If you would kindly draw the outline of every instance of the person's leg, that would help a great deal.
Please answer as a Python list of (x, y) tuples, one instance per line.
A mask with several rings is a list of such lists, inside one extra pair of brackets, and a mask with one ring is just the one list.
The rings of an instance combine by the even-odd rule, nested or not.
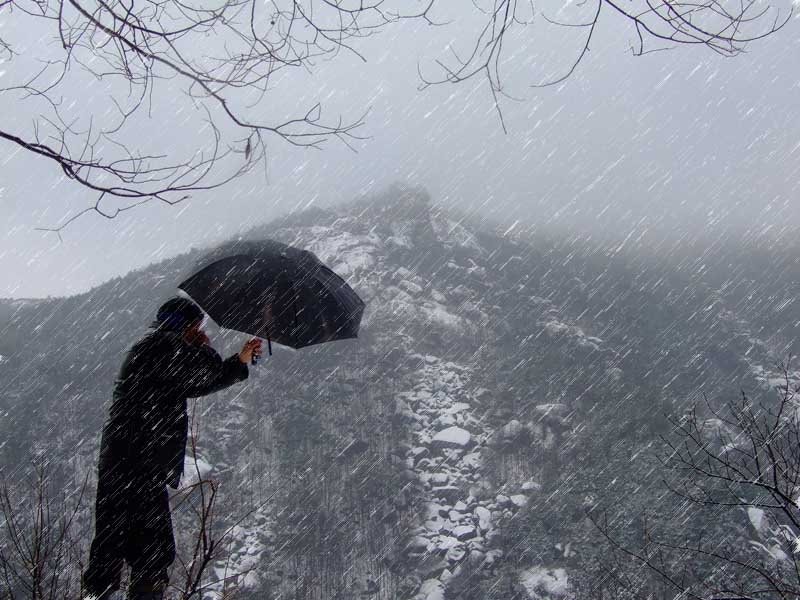
[(95, 509), (95, 533), (90, 549), (89, 561), (82, 580), (84, 593), (103, 598), (107, 598), (120, 587), (121, 570), (123, 565), (125, 540), (128, 527), (124, 498), (126, 487), (122, 477), (110, 471), (99, 472)]
[(161, 600), (168, 583), (168, 569), (175, 557), (175, 546), (169, 504), (169, 497), (165, 486), (155, 490), (143, 486), (135, 512), (131, 516), (131, 532), (126, 550), (126, 557), (131, 569), (131, 582), (128, 596), (130, 600)]

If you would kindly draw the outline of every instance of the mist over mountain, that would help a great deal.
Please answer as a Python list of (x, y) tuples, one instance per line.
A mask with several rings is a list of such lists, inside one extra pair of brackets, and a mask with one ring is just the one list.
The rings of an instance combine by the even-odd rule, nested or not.
[[(797, 300), (800, 263), (795, 252), (731, 240), (699, 249), (689, 240), (648, 247), (643, 239), (604, 241), (540, 233), (534, 228), (479, 225), (459, 213), (435, 207), (422, 189), (393, 188), (382, 194), (330, 209), (311, 209), (250, 230), (248, 239), (270, 238), (309, 249), (350, 283), (367, 304), (359, 339), (294, 351), (278, 346), (241, 386), (193, 402), (191, 413), (198, 460), (186, 470), (218, 481), (215, 532), (227, 532), (225, 552), (212, 566), (204, 599), (236, 589), (235, 598), (524, 599), (609, 597), (608, 547), (586, 513), (606, 510), (625, 539), (635, 540), (638, 521), (648, 512), (662, 516), (657, 527), (679, 537), (701, 524), (735, 546), (752, 534), (744, 510), (714, 517), (687, 509), (666, 492), (658, 459), (660, 435), (669, 435), (671, 415), (679, 415), (703, 396), (712, 407), (743, 391), (768, 403), (780, 361), (796, 349), (800, 310)], [(144, 333), (156, 310), (202, 253), (193, 251), (127, 274), (77, 296), (44, 300), (0, 301), (0, 473), (7, 482), (23, 482), (32, 462), (47, 463), (51, 478), (73, 498), (88, 472), (91, 494), (101, 428), (117, 371), (127, 348)], [(179, 546), (188, 547), (197, 524), (186, 506), (174, 511)], [(210, 325), (211, 340), (224, 357), (232, 353), (243, 336)], [(651, 584), (631, 562), (630, 597)], [(91, 529), (91, 497), (78, 517), (87, 545)]]

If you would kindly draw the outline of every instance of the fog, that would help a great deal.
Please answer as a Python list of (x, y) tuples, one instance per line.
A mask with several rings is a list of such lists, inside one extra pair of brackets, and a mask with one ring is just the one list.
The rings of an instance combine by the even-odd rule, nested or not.
[[(800, 97), (800, 39), (796, 17), (774, 36), (749, 44), (746, 54), (724, 59), (702, 47), (683, 47), (635, 58), (630, 51), (636, 32), (613, 14), (605, 12), (586, 58), (563, 84), (541, 89), (530, 85), (562, 75), (581, 48), (583, 32), (547, 24), (529, 29), (511, 41), (502, 72), (509, 98), (501, 99), (500, 108), (508, 132), (504, 131), (487, 82), (478, 78), (456, 86), (442, 85), (419, 90), (419, 73), (435, 74), (436, 60), (447, 55), (448, 42), (465, 43), (476, 25), (465, 19), (441, 28), (406, 22), (358, 45), (367, 62), (345, 52), (310, 75), (299, 73), (279, 79), (266, 106), (277, 111), (323, 100), (326, 115), (355, 119), (369, 109), (355, 152), (332, 140), (321, 150), (295, 148), (276, 138), (270, 140), (266, 170), (255, 171), (217, 190), (197, 194), (175, 207), (151, 203), (108, 220), (90, 212), (71, 224), (58, 236), (35, 228), (56, 226), (96, 200), (94, 195), (64, 177), (53, 163), (33, 156), (6, 142), (0, 143), (0, 204), (4, 216), (0, 241), (0, 298), (75, 294), (112, 277), (191, 248), (210, 244), (291, 211), (345, 202), (399, 183), (427, 188), (434, 203), (506, 225), (531, 226), (554, 235), (581, 234), (599, 240), (671, 240), (678, 244), (687, 239), (793, 240), (800, 224), (797, 195), (800, 178), (800, 124), (797, 108)], [(141, 135), (161, 145), (191, 145), (193, 130), (176, 117), (185, 99), (167, 87), (154, 100), (158, 114)], [(29, 132), (29, 116), (16, 97), (0, 94), (0, 114), (10, 130)], [(105, 101), (102, 93), (75, 84), (73, 99), (92, 109)], [(4, 31), (20, 37), (30, 32), (14, 31), (16, 21), (5, 13)], [(570, 17), (569, 7), (550, 16)], [(0, 68), (0, 77), (13, 77), (13, 63), (7, 73)]]

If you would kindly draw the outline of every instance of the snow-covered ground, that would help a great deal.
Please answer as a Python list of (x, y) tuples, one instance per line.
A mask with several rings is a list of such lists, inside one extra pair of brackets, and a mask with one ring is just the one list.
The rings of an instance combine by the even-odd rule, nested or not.
[[(518, 489), (488, 490), (483, 470), (486, 447), (493, 439), (516, 436), (523, 425), (515, 420), (496, 432), (476, 414), (480, 406), (479, 393), (489, 393), (470, 381), (471, 371), (468, 365), (410, 352), (407, 357), (422, 364), (407, 380), (412, 386), (396, 395), (396, 411), (411, 431), (412, 443), (404, 458), (423, 486), (425, 500), (410, 545), (410, 557), (416, 559), (415, 574), (421, 577), (415, 600), (443, 600), (449, 581), (465, 570), (491, 572), (502, 557), (501, 551), (490, 547), (492, 539), (498, 532), (498, 521), (513, 517), (541, 487), (536, 481), (521, 482)], [(467, 251), (475, 258), (464, 265), (449, 261), (445, 266), (445, 277), (432, 282), (403, 267), (386, 274), (387, 252), (394, 246), (411, 249), (418, 240), (411, 229), (396, 228), (387, 240), (373, 233), (357, 235), (346, 232), (354, 227), (352, 219), (342, 218), (330, 227), (313, 228), (300, 234), (307, 246), (348, 280), (370, 303), (362, 325), (369, 326), (374, 319), (389, 318), (426, 322), (426, 326), (459, 335), (467, 334), (489, 318), (472, 290), (462, 284), (447, 282), (450, 274), (454, 281), (485, 280), (485, 267), (481, 264), (486, 254), (474, 235), (459, 223), (433, 213), (430, 218), (431, 230), (440, 243)], [(572, 337), (577, 343), (597, 349), (603, 341), (587, 335), (580, 329), (553, 319), (541, 325), (548, 335)], [(543, 412), (562, 412), (563, 405), (542, 405)], [(566, 574), (558, 572), (559, 583), (566, 586)], [(537, 431), (545, 442), (546, 432)]]
[(499, 518), (509, 518), (528, 503), (530, 495), (539, 489), (537, 482), (527, 482), (515, 493), (493, 493), (486, 490), (482, 454), (493, 432), (475, 413), (479, 403), (473, 392), (477, 386), (469, 385), (470, 369), (465, 366), (433, 356), (416, 356), (423, 364), (415, 375), (417, 383), (412, 389), (398, 393), (395, 410), (410, 424), (415, 443), (406, 456), (407, 465), (414, 470), (425, 490), (425, 500), (419, 526), (415, 531), (410, 545), (411, 554), (423, 565), (418, 572), (424, 579), (416, 595), (416, 600), (442, 600), (449, 581), (467, 568), (491, 570), (494, 563), (502, 557), (501, 551), (489, 548)]

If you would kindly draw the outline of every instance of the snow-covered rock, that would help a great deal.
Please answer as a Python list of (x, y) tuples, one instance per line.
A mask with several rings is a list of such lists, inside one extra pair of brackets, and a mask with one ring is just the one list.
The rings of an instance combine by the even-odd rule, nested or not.
[(521, 494), (511, 495), (510, 500), (516, 508), (522, 508), (528, 504), (528, 499), (526, 495)]
[(423, 472), (427, 471), (436, 467), (436, 463), (430, 458), (424, 457), (417, 462), (416, 467), (419, 471)]
[(415, 459), (415, 461), (429, 456), (430, 452), (426, 447), (419, 446), (413, 448), (410, 452), (411, 456)]
[(477, 537), (477, 532), (474, 526), (466, 525), (461, 525), (453, 528), (453, 535), (460, 541), (466, 541)]
[(520, 582), (526, 591), (530, 600), (560, 600), (568, 598), (571, 590), (566, 570), (562, 568), (549, 569), (542, 566), (538, 566), (525, 570), (520, 575)]
[(478, 524), (481, 531), (485, 532), (490, 530), (492, 526), (492, 518), (490, 510), (482, 506), (478, 506), (475, 510), (474, 513), (478, 519)]
[(497, 506), (501, 508), (505, 508), (513, 505), (510, 498), (503, 494), (498, 494), (495, 499)]
[(440, 551), (447, 551), (451, 549), (460, 546), (459, 541), (456, 537), (444, 535), (439, 538), (437, 546)]
[(448, 515), (448, 519), (453, 522), (456, 523), (463, 521), (467, 517), (463, 512), (455, 510), (450, 510)]
[(456, 419), (453, 415), (449, 414), (444, 414), (436, 419), (435, 424), (440, 427), (449, 427), (453, 426), (457, 424)]
[(472, 436), (468, 431), (457, 426), (452, 426), (440, 431), (433, 436), (432, 445), (435, 449), (452, 448), (465, 448), (469, 447), (472, 441)]
[(438, 519), (430, 519), (425, 521), (424, 526), (429, 532), (437, 533), (441, 530), (442, 526), (442, 522)]
[(454, 415), (460, 413), (469, 409), (470, 405), (466, 403), (462, 402), (455, 402), (445, 410), (445, 413)]
[(543, 326), (545, 332), (549, 335), (553, 337), (565, 334), (570, 331), (570, 327), (566, 324), (562, 322), (555, 319), (553, 319), (546, 322)]
[(498, 549), (494, 549), (486, 553), (485, 558), (485, 562), (487, 565), (491, 565), (497, 562), (503, 555), (502, 551)]
[(432, 578), (423, 582), (418, 593), (414, 598), (418, 600), (445, 600), (445, 588), (441, 581)]
[(449, 502), (456, 502), (462, 495), (460, 488), (455, 486), (436, 486), (431, 489), (431, 496), (438, 498), (442, 498)]
[(250, 570), (241, 577), (239, 584), (242, 588), (250, 588), (250, 589), (254, 588), (260, 584), (260, 578), (258, 572), (255, 570)]
[(474, 471), (479, 469), (482, 464), (482, 460), (479, 453), (474, 452), (465, 455), (462, 459), (461, 464), (469, 470)]
[(478, 501), (489, 499), (492, 497), (492, 488), (485, 480), (481, 480), (469, 487), (469, 497), (471, 497)]
[(526, 482), (522, 484), (521, 489), (522, 491), (527, 493), (536, 492), (541, 490), (541, 485), (537, 482), (531, 480)]
[(450, 562), (458, 562), (464, 559), (466, 555), (466, 549), (460, 546), (449, 548), (444, 558)]
[(398, 285), (399, 287), (413, 296), (419, 296), (423, 291), (422, 287), (411, 281), (403, 280)]
[(409, 551), (421, 553), (427, 551), (428, 546), (430, 542), (426, 537), (419, 535), (415, 535), (410, 541), (406, 547)]
[(445, 512), (443, 512), (444, 508), (441, 504), (434, 502), (429, 502), (424, 505), (423, 510), (423, 515), (426, 520), (439, 520), (442, 516), (448, 514)]
[(547, 404), (542, 404), (535, 406), (534, 413), (540, 416), (550, 416), (565, 417), (570, 413), (568, 406), (562, 403), (551, 403)]
[(479, 550), (473, 548), (470, 552), (469, 557), (469, 562), (473, 568), (480, 566), (483, 562), (485, 558), (485, 553)]
[(533, 409), (538, 421), (552, 425), (565, 425), (569, 424), (570, 410), (566, 404), (554, 403), (556, 404), (540, 404)]
[(333, 228), (323, 227), (312, 227), (310, 232), (316, 238), (308, 243), (308, 249), (318, 256), (320, 260), (330, 265), (335, 272), (346, 279), (360, 271), (366, 271), (375, 265), (375, 253), (380, 242), (377, 235), (360, 236), (344, 231), (334, 232)]
[(469, 322), (457, 314), (447, 310), (446, 305), (433, 302), (427, 302), (416, 306), (420, 315), (424, 317), (435, 325), (441, 325), (449, 329), (459, 332), (467, 332), (467, 326)]
[(440, 213), (431, 216), (431, 226), (437, 238), (446, 245), (455, 245), (469, 250), (473, 254), (480, 256), (484, 255), (486, 252), (480, 244), (473, 233), (460, 223), (451, 219)]
[(400, 267), (394, 271), (394, 278), (401, 280), (406, 280), (410, 279), (414, 277), (413, 273), (408, 269), (404, 267)]
[(433, 484), (440, 485), (444, 485), (449, 481), (449, 477), (447, 473), (438, 472), (432, 475), (430, 479)]
[(512, 441), (518, 437), (522, 434), (524, 430), (523, 426), (518, 420), (514, 419), (509, 422), (502, 428), (501, 433), (502, 437), (504, 441)]

